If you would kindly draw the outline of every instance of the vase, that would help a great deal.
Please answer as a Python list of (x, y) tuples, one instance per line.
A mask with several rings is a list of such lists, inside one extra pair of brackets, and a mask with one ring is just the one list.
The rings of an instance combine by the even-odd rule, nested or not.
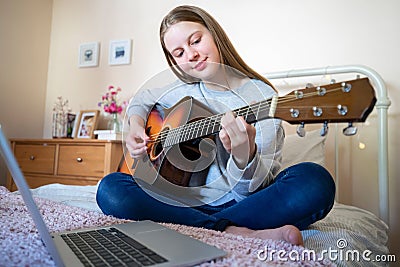
[(68, 124), (67, 126), (68, 121), (67, 118), (67, 114), (59, 112), (55, 112), (54, 114), (53, 112), (52, 125), (52, 134), (53, 138), (63, 138), (67, 137), (67, 130)]
[(108, 128), (109, 130), (113, 130), (116, 134), (117, 133), (121, 132), (121, 123), (118, 117), (118, 114), (116, 113), (111, 113), (112, 117), (109, 121), (108, 124)]

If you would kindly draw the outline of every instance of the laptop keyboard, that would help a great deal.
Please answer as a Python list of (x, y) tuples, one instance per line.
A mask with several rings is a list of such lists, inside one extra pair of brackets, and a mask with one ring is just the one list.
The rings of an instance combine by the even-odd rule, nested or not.
[(63, 234), (61, 237), (73, 251), (82, 263), (86, 266), (149, 266), (161, 263), (168, 261), (167, 260), (153, 251), (143, 245), (115, 228), (105, 229), (93, 230), (76, 233)]

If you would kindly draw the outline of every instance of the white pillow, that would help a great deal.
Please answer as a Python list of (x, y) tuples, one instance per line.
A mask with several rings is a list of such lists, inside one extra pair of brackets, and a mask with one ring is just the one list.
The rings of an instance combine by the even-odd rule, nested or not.
[(300, 137), (296, 134), (291, 134), (286, 136), (282, 152), (282, 169), (284, 169), (295, 164), (302, 162), (314, 162), (324, 166), (325, 162), (325, 144), (326, 136), (320, 136), (320, 130), (314, 130), (305, 133), (307, 134), (303, 137)]

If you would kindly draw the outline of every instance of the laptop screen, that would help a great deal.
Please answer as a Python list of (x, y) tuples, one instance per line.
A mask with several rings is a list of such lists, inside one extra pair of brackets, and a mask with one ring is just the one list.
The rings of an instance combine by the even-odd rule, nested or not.
[(5, 135), (3, 131), (2, 125), (0, 124), (0, 153), (4, 160), (8, 169), (11, 174), (18, 189), (23, 199), (25, 204), (31, 215), (33, 220), (44, 243), (48, 251), (51, 255), (53, 259), (57, 266), (64, 266), (64, 265), (54, 243), (46, 225), (33, 198), (29, 187), (25, 179), (12, 151), (10, 147), (9, 142)]

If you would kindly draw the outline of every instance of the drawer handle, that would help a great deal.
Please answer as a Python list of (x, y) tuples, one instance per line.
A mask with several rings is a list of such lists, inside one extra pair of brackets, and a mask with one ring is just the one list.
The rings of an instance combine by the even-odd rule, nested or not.
[(29, 160), (33, 160), (31, 161), (35, 160), (35, 156), (33, 155), (32, 154), (29, 158)]
[(79, 157), (75, 159), (77, 160), (76, 161), (80, 163), (81, 162), (83, 162), (83, 158)]

